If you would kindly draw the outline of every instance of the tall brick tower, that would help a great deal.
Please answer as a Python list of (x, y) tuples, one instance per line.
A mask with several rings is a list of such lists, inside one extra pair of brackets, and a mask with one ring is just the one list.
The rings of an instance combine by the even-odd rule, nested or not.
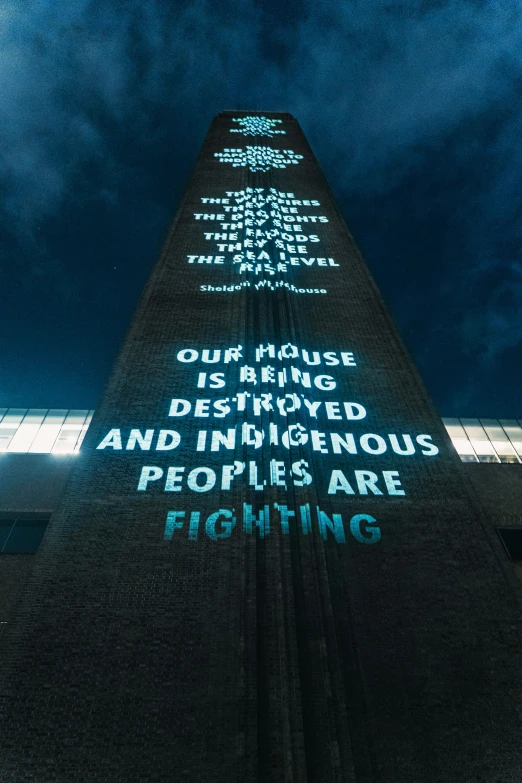
[(342, 218), (298, 123), (288, 114), (224, 112), (213, 121), (192, 178), (87, 435), (72, 481), (52, 522), (1, 655), (1, 783), (178, 783), (464, 783), (521, 781), (522, 764), (520, 688), (522, 677), (519, 596), (447, 437)]

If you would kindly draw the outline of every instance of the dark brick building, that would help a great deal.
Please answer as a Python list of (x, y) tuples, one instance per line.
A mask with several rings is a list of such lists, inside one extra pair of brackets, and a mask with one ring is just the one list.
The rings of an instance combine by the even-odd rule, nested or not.
[[(0, 560), (5, 630), (1, 644), (2, 782), (122, 781), (274, 781), (385, 783), (519, 781), (522, 767), (520, 588), (505, 547), (495, 528), (510, 528), (503, 541), (516, 557), (516, 530), (520, 524), (521, 468), (515, 448), (513, 464), (462, 464), (429, 399), (296, 121), (288, 114), (253, 115), (225, 112), (214, 120), (184, 198), (79, 453), (73, 457), (3, 454), (0, 470), (3, 535), (8, 551)], [(39, 539), (48, 514), (55, 513), (35, 558), (9, 553), (9, 541)], [(64, 490), (70, 460), (76, 463)]]

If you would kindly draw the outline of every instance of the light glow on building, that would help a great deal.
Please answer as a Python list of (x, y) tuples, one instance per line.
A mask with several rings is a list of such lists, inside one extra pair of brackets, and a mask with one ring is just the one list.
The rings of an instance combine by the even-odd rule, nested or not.
[(40, 409), (0, 408), (0, 453), (67, 454), (74, 454), (79, 452), (83, 439), (91, 421), (94, 410)]
[(477, 462), (518, 463), (522, 462), (522, 420), (463, 418), (443, 418), (442, 420), (457, 452), (462, 462)]
[[(0, 453), (67, 454), (78, 454), (95, 410), (38, 409), (0, 408)], [(522, 420), (465, 418), (451, 418), (443, 417), (442, 421), (462, 462), (516, 463), (522, 463)]]

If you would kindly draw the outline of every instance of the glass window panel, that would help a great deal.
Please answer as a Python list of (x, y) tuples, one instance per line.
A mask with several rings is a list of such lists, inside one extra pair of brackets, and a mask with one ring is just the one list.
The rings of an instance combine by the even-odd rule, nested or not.
[(30, 409), (15, 433), (7, 448), (8, 452), (26, 453), (31, 445), (48, 410), (34, 409)]
[(63, 453), (73, 453), (86, 418), (88, 414), (88, 410), (71, 410), (67, 415), (52, 450), (52, 454)]
[(462, 419), (460, 420), (477, 456), (480, 462), (490, 462), (488, 461), (499, 462), (498, 458), (492, 444), (478, 419)]
[(27, 412), (27, 409), (16, 409), (12, 408), (7, 411), (0, 423), (0, 452), (5, 452), (24, 417)]
[(500, 424), (508, 437), (516, 452), (520, 456), (522, 456), (522, 428), (516, 420), (505, 420), (501, 419)]
[(471, 443), (468, 439), (452, 439), (452, 442), (457, 452), (460, 456), (465, 455), (470, 455), (475, 457), (475, 452)]
[(492, 441), (496, 440), (510, 443), (498, 420), (494, 419), (480, 419), (480, 423), (482, 426), (488, 437)]
[(470, 439), (477, 440), (488, 441), (487, 435), (482, 427), (478, 418), (464, 418), (459, 420), (460, 421), (467, 435)]
[(443, 422), (448, 433), (457, 452), (461, 457), (465, 455), (473, 457), (472, 461), (476, 461), (475, 454), (473, 448), (459, 420), (460, 419), (444, 418)]
[(58, 436), (63, 423), (67, 414), (67, 410), (53, 409), (55, 410), (49, 410), (42, 423), (35, 438), (32, 443), (29, 449), (29, 453), (50, 453)]
[(3, 551), (3, 548), (8, 538), (13, 526), (16, 522), (13, 520), (4, 520), (0, 519), (0, 552)]
[(498, 463), (501, 461), (500, 460), (496, 454), (492, 453), (488, 453), (484, 454), (480, 453), (477, 452), (478, 461), (481, 462), (487, 463), (488, 462), (493, 462)]
[(442, 420), (445, 427), (448, 433), (453, 440), (454, 437), (459, 438), (466, 438), (466, 435), (462, 426), (458, 418), (443, 418)]
[(17, 520), (11, 533), (3, 549), (4, 554), (17, 554), (32, 553), (36, 552), (40, 544), (48, 524), (48, 520)]
[(506, 434), (497, 420), (489, 419), (481, 419), (480, 421), (498, 456), (501, 462), (507, 462), (518, 463), (519, 461), (515, 451)]
[(93, 414), (94, 414), (94, 410), (90, 410), (81, 429), (79, 437), (76, 445), (74, 451), (79, 452), (84, 439), (86, 433), (91, 422)]

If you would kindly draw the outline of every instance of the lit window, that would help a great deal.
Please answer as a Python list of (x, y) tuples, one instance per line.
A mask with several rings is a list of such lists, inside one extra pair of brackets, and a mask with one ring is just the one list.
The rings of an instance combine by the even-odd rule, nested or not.
[(39, 429), (39, 430), (29, 449), (29, 453), (50, 453), (54, 445), (66, 416), (68, 411), (66, 410), (49, 410)]
[(11, 408), (7, 410), (0, 423), (0, 452), (4, 452), (7, 451), (9, 445), (27, 412), (27, 409), (17, 409)]
[(478, 458), (479, 462), (498, 462), (500, 461), (491, 442), (488, 437), (479, 420), (477, 419), (465, 418), (467, 419), (459, 419), (470, 441), (474, 451)]
[(508, 437), (515, 451), (519, 457), (522, 457), (522, 428), (517, 420), (500, 420), (500, 423), (504, 431)]
[(67, 415), (64, 421), (52, 450), (52, 454), (67, 453), (73, 453), (82, 430), (89, 411), (87, 410), (70, 410)]
[(48, 410), (34, 409), (30, 409), (19, 425), (8, 445), (6, 451), (14, 453), (27, 453), (38, 432)]
[(0, 452), (43, 454), (77, 454), (91, 420), (94, 411), (84, 410), (10, 409), (0, 409)]
[(94, 412), (94, 410), (89, 410), (88, 414), (82, 427), (78, 440), (74, 449), (75, 453), (79, 452), (81, 446), (84, 439), (86, 433), (90, 425)]
[(443, 418), (442, 420), (456, 450), (460, 457), (461, 461), (466, 462), (477, 462), (477, 457), (463, 427), (458, 418)]
[(493, 419), (481, 419), (480, 422), (493, 446), (493, 447), (501, 462), (512, 463), (519, 463), (520, 460), (516, 453), (514, 448), (505, 432), (498, 421)]

